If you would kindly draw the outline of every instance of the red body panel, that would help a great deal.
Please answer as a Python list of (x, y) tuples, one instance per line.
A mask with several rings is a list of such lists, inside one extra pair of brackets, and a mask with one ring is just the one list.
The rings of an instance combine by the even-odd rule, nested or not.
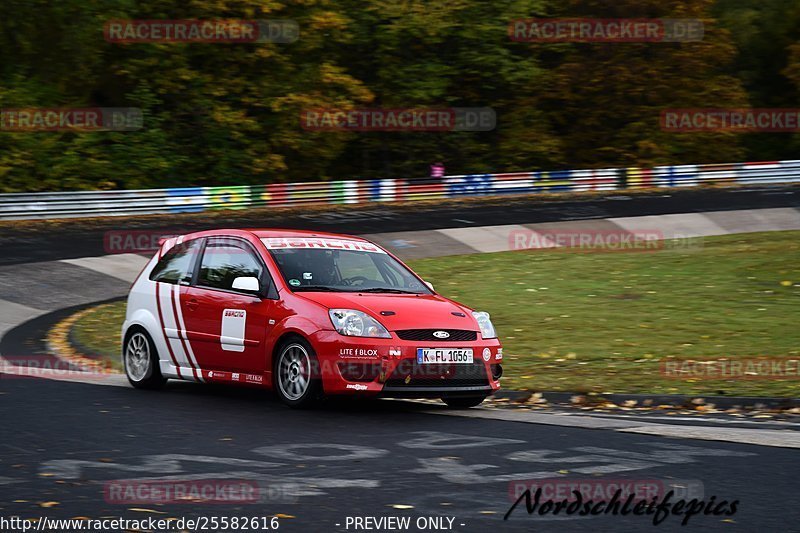
[[(297, 297), (310, 299), (328, 308), (350, 308), (366, 312), (377, 319), (390, 331), (420, 328), (453, 329), (474, 329), (475, 325), (470, 310), (438, 295), (421, 295), (354, 293), (350, 294), (328, 293), (297, 293)], [(396, 313), (388, 316), (381, 316), (382, 311)], [(466, 316), (455, 316), (454, 312), (462, 314)]]
[[(188, 339), (191, 343), (198, 363), (202, 369), (258, 373), (263, 371), (265, 363), (264, 350), (265, 337), (274, 326), (269, 324), (269, 318), (274, 319), (276, 303), (272, 300), (216, 291), (199, 287), (182, 287), (182, 296), (181, 301)], [(232, 346), (225, 350), (222, 337), (223, 315), (227, 313), (244, 313), (244, 334), (241, 348)]]

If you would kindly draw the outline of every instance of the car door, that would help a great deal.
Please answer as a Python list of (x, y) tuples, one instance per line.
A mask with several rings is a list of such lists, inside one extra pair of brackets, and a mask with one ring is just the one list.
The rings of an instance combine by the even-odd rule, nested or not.
[[(277, 300), (266, 296), (272, 282), (263, 260), (247, 240), (234, 237), (208, 237), (205, 242), (190, 286), (181, 287), (183, 294), (181, 299), (188, 337), (191, 342), (199, 366), (205, 371), (217, 371), (230, 372), (232, 381), (255, 381), (251, 375), (263, 376), (267, 359), (265, 341), (270, 330), (274, 327), (278, 304)], [(257, 277), (262, 289), (260, 296), (232, 288), (233, 280), (238, 277)]]

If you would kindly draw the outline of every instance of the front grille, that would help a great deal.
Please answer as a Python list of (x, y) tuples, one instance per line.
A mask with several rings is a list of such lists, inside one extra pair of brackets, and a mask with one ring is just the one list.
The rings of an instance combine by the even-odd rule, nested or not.
[[(468, 330), (438, 329), (410, 329), (408, 330), (400, 330), (396, 331), (399, 338), (403, 340), (414, 341), (429, 341), (458, 342), (473, 341), (477, 340), (477, 332)], [(446, 338), (438, 338), (433, 334), (438, 331), (446, 331), (450, 336)]]
[(444, 388), (451, 387), (484, 386), (489, 384), (484, 364), (481, 360), (470, 364), (419, 364), (414, 360), (409, 359), (401, 362), (395, 369), (386, 381), (386, 387), (440, 387)]

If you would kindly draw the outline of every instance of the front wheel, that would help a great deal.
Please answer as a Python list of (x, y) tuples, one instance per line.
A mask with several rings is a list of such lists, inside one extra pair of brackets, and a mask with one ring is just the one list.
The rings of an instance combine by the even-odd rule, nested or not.
[(282, 345), (278, 353), (274, 368), (275, 389), (282, 402), (292, 407), (299, 408), (310, 407), (319, 399), (321, 391), (320, 377), (315, 369), (317, 368), (317, 360), (313, 349), (305, 339), (296, 338), (288, 341)]
[(471, 397), (445, 397), (441, 399), (450, 409), (464, 409), (474, 407), (480, 405), (484, 400), (486, 396), (477, 396)]
[(138, 329), (127, 337), (124, 348), (123, 357), (124, 370), (129, 381), (135, 388), (146, 389), (158, 389), (166, 382), (160, 371), (158, 355), (153, 342), (147, 333), (142, 330)]

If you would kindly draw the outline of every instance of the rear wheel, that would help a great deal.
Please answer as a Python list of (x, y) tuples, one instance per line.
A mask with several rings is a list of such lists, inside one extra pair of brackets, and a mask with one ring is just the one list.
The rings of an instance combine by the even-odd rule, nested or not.
[(123, 353), (123, 362), (126, 375), (129, 381), (135, 388), (146, 389), (158, 389), (166, 382), (160, 371), (158, 355), (153, 342), (149, 335), (143, 330), (137, 329), (127, 337)]
[(312, 406), (320, 397), (322, 388), (319, 375), (316, 369), (318, 368), (316, 354), (308, 342), (300, 338), (293, 338), (282, 344), (274, 365), (274, 388), (282, 402), (292, 407), (301, 408)]
[(474, 407), (479, 405), (485, 400), (485, 396), (473, 396), (468, 397), (443, 397), (442, 400), (450, 409), (464, 409)]

